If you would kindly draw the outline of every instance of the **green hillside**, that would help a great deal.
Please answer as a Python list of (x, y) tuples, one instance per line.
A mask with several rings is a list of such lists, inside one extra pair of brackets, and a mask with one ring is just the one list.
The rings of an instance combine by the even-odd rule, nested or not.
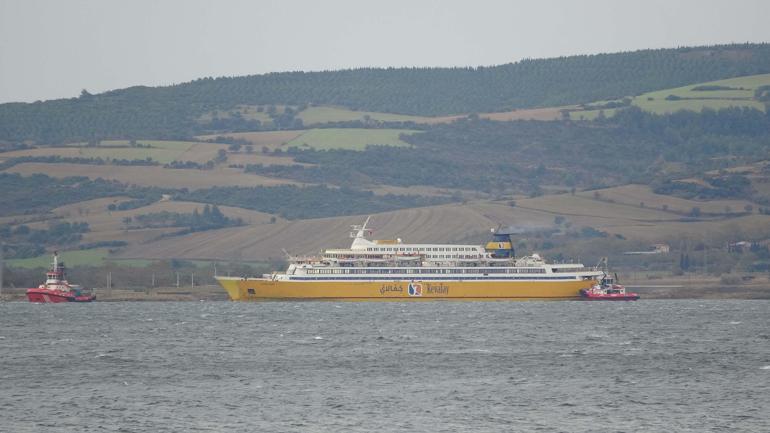
[(770, 74), (760, 74), (707, 82), (690, 84), (685, 86), (658, 90), (631, 97), (631, 96), (613, 101), (602, 101), (584, 105), (586, 109), (570, 111), (570, 118), (574, 120), (595, 120), (600, 112), (607, 116), (613, 116), (618, 110), (630, 106), (636, 106), (645, 111), (658, 114), (673, 113), (682, 110), (687, 110), (699, 112), (706, 108), (716, 110), (734, 107), (754, 109), (765, 112), (770, 88)]
[(548, 59), (529, 59), (499, 66), (467, 68), (374, 68), (306, 73), (290, 72), (241, 77), (206, 78), (173, 86), (153, 88), (135, 87), (93, 95), (85, 91), (77, 98), (31, 103), (0, 104), (0, 140), (54, 143), (95, 139), (153, 138), (158, 139), (180, 138), (220, 130), (274, 128), (296, 128), (302, 121), (292, 113), (273, 116), (267, 126), (255, 115), (226, 120), (213, 118), (207, 123), (205, 114), (245, 105), (252, 106), (269, 104), (305, 107), (309, 104), (336, 106), (363, 111), (418, 115), (444, 115), (465, 113), (506, 111), (518, 108), (568, 105), (615, 98), (696, 83), (770, 72), (770, 44), (744, 44), (706, 47), (650, 50), (609, 54), (585, 55)]
[(683, 109), (699, 111), (706, 107), (716, 109), (731, 107), (747, 107), (765, 111), (765, 105), (763, 101), (758, 100), (756, 93), (757, 89), (763, 86), (770, 86), (770, 73), (750, 76), (721, 80), (650, 92), (646, 93), (634, 98), (632, 104), (638, 106), (644, 110), (660, 114), (673, 112)]

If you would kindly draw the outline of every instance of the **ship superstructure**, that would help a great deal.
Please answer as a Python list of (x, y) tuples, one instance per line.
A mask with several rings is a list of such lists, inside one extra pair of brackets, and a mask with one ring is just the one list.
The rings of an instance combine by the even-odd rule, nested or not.
[(217, 277), (233, 300), (324, 299), (376, 300), (387, 299), (577, 299), (581, 288), (590, 287), (603, 277), (603, 271), (578, 264), (549, 264), (537, 254), (515, 257), (510, 231), (494, 230), (492, 241), (483, 246), (450, 244), (411, 244), (396, 240), (368, 240), (367, 235), (369, 218), (363, 225), (354, 225), (350, 234), (353, 240), (349, 249), (328, 249), (318, 256), (292, 257), (286, 271), (266, 274), (259, 278)]

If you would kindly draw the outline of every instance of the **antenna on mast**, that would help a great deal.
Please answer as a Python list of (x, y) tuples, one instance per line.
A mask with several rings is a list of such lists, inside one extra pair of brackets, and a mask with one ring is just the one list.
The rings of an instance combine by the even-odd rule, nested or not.
[(363, 225), (351, 225), (351, 229), (350, 236), (352, 238), (364, 238), (367, 233), (371, 234), (372, 230), (367, 228), (367, 226), (372, 216), (367, 216), (367, 217)]

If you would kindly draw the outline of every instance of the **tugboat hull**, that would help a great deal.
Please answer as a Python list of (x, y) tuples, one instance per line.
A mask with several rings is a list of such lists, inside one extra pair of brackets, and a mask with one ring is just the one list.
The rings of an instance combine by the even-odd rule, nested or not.
[(637, 293), (603, 293), (590, 290), (586, 289), (581, 289), (580, 292), (581, 300), (592, 301), (635, 301), (641, 298)]
[(34, 288), (27, 290), (27, 297), (30, 302), (39, 303), (53, 303), (76, 302), (90, 302), (95, 300), (95, 296), (87, 295), (75, 296), (74, 294), (52, 290)]

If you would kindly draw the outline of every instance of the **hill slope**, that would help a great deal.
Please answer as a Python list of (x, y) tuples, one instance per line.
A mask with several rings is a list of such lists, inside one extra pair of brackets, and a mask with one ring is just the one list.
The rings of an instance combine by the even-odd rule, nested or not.
[(211, 127), (196, 120), (213, 109), (227, 109), (243, 104), (336, 105), (354, 109), (405, 114), (440, 115), (474, 112), (496, 112), (519, 108), (564, 105), (609, 99), (692, 83), (770, 72), (770, 44), (747, 44), (708, 47), (648, 50), (622, 53), (575, 56), (551, 59), (531, 60), (491, 67), (465, 68), (413, 68), (363, 69), (306, 73), (290, 72), (232, 78), (202, 79), (179, 85), (158, 88), (136, 87), (92, 95), (85, 92), (80, 97), (28, 104), (18, 103), (0, 105), (0, 140), (15, 141), (30, 140), (43, 143), (100, 138), (156, 138), (189, 136)]

